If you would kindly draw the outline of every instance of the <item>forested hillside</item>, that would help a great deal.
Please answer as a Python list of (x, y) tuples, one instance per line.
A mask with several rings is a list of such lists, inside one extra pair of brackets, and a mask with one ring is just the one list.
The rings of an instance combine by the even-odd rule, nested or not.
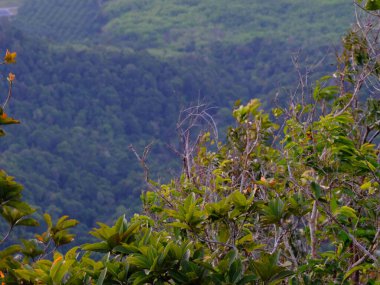
[(173, 50), (187, 52), (198, 50), (207, 50), (212, 43), (232, 45), (243, 44), (251, 41), (255, 38), (280, 39), (289, 43), (297, 43), (304, 47), (330, 40), (336, 40), (336, 34), (342, 31), (340, 27), (346, 27), (350, 19), (347, 15), (349, 11), (346, 1), (316, 1), (312, 4), (303, 0), (233, 1), (222, 0), (217, 2), (212, 0), (166, 1), (129, 1), (117, 0), (107, 2), (103, 10), (103, 16), (106, 22), (102, 29), (102, 34), (105, 38), (124, 43), (141, 48), (149, 48), (153, 50)]
[[(55, 216), (68, 214), (81, 221), (80, 230), (85, 232), (98, 221), (110, 221), (123, 213), (130, 214), (140, 208), (139, 197), (143, 184), (140, 165), (128, 148), (131, 143), (140, 151), (151, 141), (155, 142), (149, 160), (155, 178), (167, 179), (170, 174), (178, 173), (180, 166), (167, 142), (178, 148), (176, 126), (180, 109), (201, 102), (214, 108), (210, 110), (221, 130), (232, 121), (230, 110), (236, 100), (241, 99), (245, 102), (252, 97), (264, 98), (264, 106), (270, 106), (279, 88), (291, 86), (298, 79), (290, 57), (302, 49), (300, 61), (305, 65), (314, 64), (328, 54), (332, 54), (352, 17), (351, 5), (345, 1), (257, 1), (113, 1), (36, 0), (24, 2), (15, 18), (3, 19), (1, 26), (1, 48), (10, 48), (18, 52), (17, 65), (11, 68), (17, 75), (14, 90), (15, 97), (9, 111), (23, 122), (19, 128), (9, 128), (7, 136), (0, 141), (1, 154), (0, 165), (25, 185), (25, 195), (29, 201)], [(334, 68), (335, 60), (333, 56), (326, 58), (324, 70)], [(285, 100), (288, 92), (280, 92)]]
[(98, 43), (115, 45), (139, 49), (147, 49), (165, 56), (186, 52), (202, 51), (207, 52), (211, 44), (228, 45), (237, 45), (249, 43), (254, 39), (259, 38), (283, 41), (304, 48), (313, 45), (319, 46), (328, 41), (337, 42), (337, 36), (345, 31), (350, 23), (352, 16), (349, 2), (342, 0), (329, 1), (325, 0), (309, 2), (302, 0), (269, 0), (264, 2), (239, 0), (235, 1), (189, 0), (181, 1), (171, 0), (167, 1), (111, 0), (106, 1), (88, 0), (78, 2), (73, 0), (59, 1), (35, 0), (25, 2), (19, 12), (20, 16), (16, 22), (19, 27), (33, 35), (40, 36), (60, 42), (85, 40)]

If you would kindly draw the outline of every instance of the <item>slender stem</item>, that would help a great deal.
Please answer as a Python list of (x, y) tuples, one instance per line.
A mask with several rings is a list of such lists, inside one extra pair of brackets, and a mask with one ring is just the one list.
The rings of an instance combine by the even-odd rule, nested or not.
[(13, 225), (12, 227), (11, 225), (8, 231), (0, 242), (0, 244), (4, 243), (8, 238), (10, 234), (13, 229)]
[[(364, 255), (358, 260), (353, 264), (352, 264), (348, 270), (348, 271), (364, 262), (368, 257), (369, 256), (367, 253)], [(378, 229), (376, 234), (373, 240), (373, 244), (374, 243), (370, 251), (372, 251), (376, 249), (378, 245), (379, 241), (380, 231), (380, 229)]]
[(4, 111), (5, 109), (5, 108), (7, 105), (12, 95), (12, 81), (10, 81), (9, 84), (8, 95), (5, 102), (4, 103), (2, 107)]
[(58, 246), (55, 245), (50, 251), (45, 253), (44, 256), (44, 258), (49, 256), (49, 255), (53, 253), (57, 250)]
[(352, 235), (347, 227), (339, 222), (331, 212), (325, 207), (324, 210), (325, 213), (342, 229), (348, 236), (352, 241), (355, 246), (366, 255), (371, 259), (373, 260), (376, 265), (379, 265), (379, 262), (377, 258), (364, 246), (360, 243), (359, 242), (354, 235)]
[(379, 130), (377, 131), (373, 134), (373, 135), (368, 141), (368, 143), (372, 143), (375, 138), (380, 134), (380, 130)]
[(271, 254), (274, 254), (276, 251), (279, 245), (279, 243), (281, 239), (282, 235), (280, 234), (281, 232), (281, 227), (277, 227), (275, 224), (274, 228), (275, 226), (275, 239), (273, 248), (271, 252)]
[(40, 260), (44, 258), (49, 254), (48, 251), (49, 248), (52, 241), (52, 238), (50, 238), (48, 242), (46, 242), (48, 243), (44, 245), (44, 252), (43, 254), (39, 256), (38, 260)]
[(309, 225), (310, 231), (311, 249), (311, 255), (313, 258), (317, 258), (317, 248), (316, 250), (317, 244), (316, 232), (317, 208), (317, 201), (314, 201), (312, 212), (311, 212)]
[(211, 240), (203, 238), (197, 234), (197, 232), (189, 225), (188, 225), (190, 228), (190, 232), (195, 235), (197, 239), (198, 239), (202, 242), (205, 242), (211, 250), (212, 248), (210, 244), (216, 244), (221, 245), (225, 247), (236, 249), (236, 246), (234, 244), (230, 244), (214, 240)]
[(289, 240), (289, 235), (287, 235), (284, 239), (284, 243), (285, 247), (288, 251), (290, 255), (295, 267), (299, 267), (298, 266), (297, 258), (296, 258), (294, 253), (290, 245)]

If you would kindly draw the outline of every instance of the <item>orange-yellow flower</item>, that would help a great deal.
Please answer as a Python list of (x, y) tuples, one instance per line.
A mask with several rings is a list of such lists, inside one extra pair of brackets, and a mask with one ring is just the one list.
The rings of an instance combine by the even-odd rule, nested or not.
[(62, 256), (57, 257), (53, 262), (52, 265), (53, 265), (60, 261), (61, 259), (62, 261)]
[(271, 179), (269, 182), (269, 184), (272, 188), (275, 184), (276, 186), (276, 180), (275, 179)]
[(15, 74), (11, 73), (9, 73), (8, 78), (9, 81), (12, 82), (13, 82), (15, 78)]
[(246, 194), (250, 194), (252, 191), (253, 190), (249, 187), (248, 187), (242, 191), (244, 192), (242, 193)]
[(44, 238), (40, 235), (37, 235), (35, 236), (38, 241), (42, 243), (44, 242)]
[(16, 62), (16, 58), (17, 54), (16, 52), (10, 52), (7, 48), (6, 53), (4, 59), (5, 63), (12, 64), (10, 63), (14, 63)]
[[(4, 278), (5, 276), (3, 272), (1, 270), (0, 272), (0, 278)], [(1, 285), (5, 285), (5, 282), (2, 282)]]

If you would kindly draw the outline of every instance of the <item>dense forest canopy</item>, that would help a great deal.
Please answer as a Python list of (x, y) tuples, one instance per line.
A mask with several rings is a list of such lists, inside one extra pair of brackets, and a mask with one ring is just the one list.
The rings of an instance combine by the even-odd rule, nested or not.
[(80, 42), (84, 41), (111, 44), (120, 44), (134, 48), (173, 52), (189, 52), (202, 49), (207, 50), (209, 45), (213, 43), (232, 45), (248, 43), (255, 38), (278, 38), (292, 42), (303, 42), (305, 47), (311, 43), (316, 44), (329, 40), (336, 41), (336, 35), (345, 31), (352, 17), (350, 9), (350, 4), (343, 0), (306, 2), (302, 0), (284, 0), (280, 1), (270, 0), (263, 2), (238, 0), (233, 2), (221, 0), (217, 2), (209, 0), (201, 1), (165, 1), (159, 0), (153, 1), (117, 0), (107, 1), (85, 0), (78, 2), (72, 0), (66, 1), (58, 1), (36, 0), (25, 2), (19, 10), (19, 16), (16, 25), (34, 36), (39, 36), (61, 42), (73, 41)]

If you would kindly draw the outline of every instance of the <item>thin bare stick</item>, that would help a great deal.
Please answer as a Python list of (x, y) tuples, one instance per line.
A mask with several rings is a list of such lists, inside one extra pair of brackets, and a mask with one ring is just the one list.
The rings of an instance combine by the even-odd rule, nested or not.
[(8, 95), (5, 102), (4, 103), (2, 107), (2, 108), (4, 111), (6, 107), (9, 102), (10, 99), (12, 95), (12, 81), (10, 81), (9, 84)]
[(7, 232), (2, 239), (1, 241), (0, 239), (0, 244), (4, 243), (9, 237), (9, 236), (13, 229), (13, 226), (10, 226), (9, 230)]

